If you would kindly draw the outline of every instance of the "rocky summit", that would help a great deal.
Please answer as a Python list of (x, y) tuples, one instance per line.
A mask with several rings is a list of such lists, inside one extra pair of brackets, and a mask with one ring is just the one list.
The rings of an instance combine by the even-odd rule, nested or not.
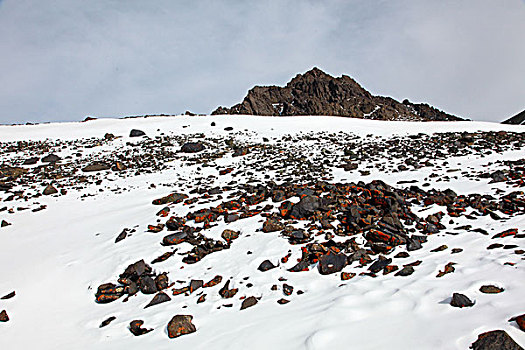
[(453, 121), (462, 120), (462, 118), (448, 114), (424, 103), (415, 103), (405, 100), (401, 103), (389, 97), (374, 96), (353, 79), (345, 74), (337, 78), (329, 75), (316, 67), (303, 74), (299, 74), (284, 87), (272, 86), (256, 86), (250, 90), (242, 102), (229, 108), (221, 107), (212, 112), (213, 115), (232, 114), (272, 116), (327, 115), (379, 120), (428, 121)]

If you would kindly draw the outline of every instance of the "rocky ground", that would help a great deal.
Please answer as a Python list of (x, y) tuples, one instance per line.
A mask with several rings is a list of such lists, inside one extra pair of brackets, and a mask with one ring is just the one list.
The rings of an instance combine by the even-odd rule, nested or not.
[(315, 349), (356, 347), (360, 348), (483, 349), (518, 349), (525, 344), (525, 304), (523, 300), (525, 185), (525, 127), (471, 122), (383, 122), (330, 117), (275, 118), (219, 116), (183, 116), (90, 121), (80, 123), (0, 127), (0, 231), (2, 275), (0, 282), (0, 344), (21, 349), (38, 343), (43, 348), (167, 348), (175, 345), (197, 348), (280, 348)]

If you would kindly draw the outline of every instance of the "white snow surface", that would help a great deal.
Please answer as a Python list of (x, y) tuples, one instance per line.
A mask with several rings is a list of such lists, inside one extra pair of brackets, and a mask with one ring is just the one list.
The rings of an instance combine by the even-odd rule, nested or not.
[[(292, 247), (291, 263), (263, 273), (256, 269), (265, 258), (277, 263), (291, 248), (277, 233), (256, 232), (262, 225), (260, 216), (214, 227), (206, 235), (217, 238), (225, 227), (243, 232), (230, 249), (211, 254), (196, 264), (188, 265), (175, 258), (151, 266), (157, 271), (169, 273), (170, 281), (198, 279), (209, 280), (218, 274), (223, 276), (223, 283), (206, 291), (207, 301), (196, 305), (197, 295), (173, 296), (170, 302), (143, 309), (153, 296), (139, 294), (123, 304), (121, 299), (108, 304), (95, 304), (94, 294), (99, 284), (113, 281), (131, 263), (143, 258), (147, 263), (167, 250), (158, 243), (166, 233), (146, 233), (146, 225), (155, 223), (158, 207), (151, 204), (151, 200), (185, 188), (149, 185), (169, 181), (175, 173), (194, 174), (197, 169), (174, 166), (167, 171), (124, 178), (109, 175), (104, 184), (79, 191), (70, 190), (65, 196), (43, 196), (38, 201), (48, 205), (47, 209), (39, 212), (0, 213), (0, 217), (13, 224), (0, 230), (0, 297), (16, 289), (15, 298), (0, 301), (0, 310), (7, 309), (11, 321), (0, 325), (0, 349), (371, 349), (467, 349), (481, 332), (503, 328), (520, 346), (525, 346), (525, 334), (507, 319), (525, 312), (525, 272), (522, 257), (504, 249), (487, 250), (492, 235), (511, 227), (525, 228), (523, 215), (501, 222), (480, 216), (474, 225), (489, 230), (489, 237), (468, 231), (456, 236), (441, 234), (431, 235), (423, 249), (411, 253), (400, 265), (418, 260), (424, 261), (410, 277), (396, 277), (392, 274), (375, 278), (359, 275), (348, 281), (341, 281), (338, 274), (322, 276), (314, 269), (307, 272), (293, 273), (286, 271), (299, 256), (299, 249)], [(285, 135), (312, 132), (336, 133), (342, 131), (366, 137), (457, 131), (480, 131), (501, 130), (525, 132), (525, 127), (482, 122), (405, 122), (375, 121), (333, 117), (178, 116), (123, 119), (103, 119), (80, 123), (59, 123), (23, 126), (0, 126), (0, 140), (5, 141), (59, 139), (68, 140), (103, 136), (107, 131), (124, 137), (116, 142), (125, 143), (132, 128), (143, 130), (148, 135), (197, 133), (227, 135), (223, 127), (232, 126), (236, 131), (248, 130), (246, 137), (256, 141), (268, 136), (270, 142)], [(423, 179), (433, 171), (427, 168), (416, 171), (384, 174), (371, 168), (370, 176), (363, 177), (357, 172), (334, 171), (335, 181), (381, 180), (395, 187), (398, 180)], [(445, 184), (429, 181), (432, 188), (451, 188), (460, 194), (473, 192), (492, 193), (495, 188), (512, 191), (505, 183), (489, 185), (487, 180), (476, 182), (460, 177)], [(174, 339), (167, 338), (166, 324), (176, 314), (192, 314), (197, 332)], [(468, 157), (449, 159), (449, 168), (477, 167), (494, 160), (523, 158), (523, 153), (510, 150), (502, 154), (494, 154), (484, 158)], [(269, 289), (282, 275), (295, 289), (287, 305), (279, 305), (276, 301), (285, 295)], [(240, 290), (233, 300), (223, 301), (216, 291), (229, 277)], [(453, 292), (464, 293), (476, 302), (474, 307), (459, 309), (448, 304)], [(144, 327), (155, 330), (136, 338), (127, 330), (130, 320), (144, 319)], [(239, 312), (240, 296), (261, 297), (257, 305)], [(493, 295), (479, 293), (480, 286), (491, 283), (504, 287), (504, 293)], [(450, 261), (457, 263), (455, 272), (438, 279), (434, 276)], [(115, 245), (115, 237), (125, 227), (138, 229), (133, 235)], [(118, 195), (110, 191), (99, 192), (105, 185), (131, 189)], [(412, 208), (424, 216), (443, 209), (434, 206), (429, 208)], [(523, 250), (522, 240), (506, 237), (497, 242), (520, 245)], [(110, 315), (117, 319), (103, 329), (98, 325)], [(449, 249), (435, 253), (428, 252), (444, 243)], [(185, 215), (186, 207), (174, 205), (172, 210)], [(0, 206), (15, 207), (24, 203), (2, 202)], [(232, 157), (221, 159), (222, 165), (236, 161)], [(450, 255), (450, 249), (464, 248), (462, 253)], [(95, 193), (94, 197), (80, 198), (83, 193)], [(468, 220), (460, 217), (459, 224), (473, 224)], [(246, 281), (254, 284), (251, 289), (244, 288)], [(232, 308), (217, 307), (232, 302)], [(362, 271), (346, 267), (344, 271)], [(299, 288), (306, 293), (297, 296)]]

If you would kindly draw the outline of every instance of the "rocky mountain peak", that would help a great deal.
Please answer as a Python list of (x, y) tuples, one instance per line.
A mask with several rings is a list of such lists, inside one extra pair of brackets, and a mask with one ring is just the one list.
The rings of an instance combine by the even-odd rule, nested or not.
[(462, 120), (425, 104), (414, 104), (406, 100), (402, 103), (388, 97), (374, 96), (349, 76), (334, 77), (315, 67), (305, 73), (296, 75), (285, 87), (271, 86), (256, 86), (248, 91), (247, 95), (241, 103), (230, 108), (220, 107), (213, 111), (212, 115), (229, 114), (238, 114), (276, 116), (314, 115), (329, 115), (370, 119), (393, 120)]

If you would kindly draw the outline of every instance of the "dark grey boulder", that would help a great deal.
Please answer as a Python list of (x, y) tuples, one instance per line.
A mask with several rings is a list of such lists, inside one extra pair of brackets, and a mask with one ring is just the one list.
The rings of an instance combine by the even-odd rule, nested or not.
[(202, 143), (198, 142), (187, 142), (189, 143), (185, 143), (181, 148), (181, 152), (186, 153), (196, 153), (201, 151), (205, 149), (204, 145)]
[(158, 292), (153, 298), (144, 308), (146, 308), (166, 302), (170, 301), (171, 299), (167, 294), (163, 292)]
[(320, 207), (320, 202), (319, 198), (315, 196), (307, 195), (302, 198), (298, 203), (294, 205), (290, 214), (292, 218), (301, 219), (310, 217), (314, 212), (316, 210)]
[(142, 293), (147, 294), (153, 294), (157, 292), (157, 288), (155, 282), (152, 277), (146, 276), (142, 276), (139, 280), (139, 288)]
[(466, 295), (459, 293), (453, 293), (453, 296), (450, 303), (451, 306), (456, 307), (462, 308), (465, 307), (470, 307), (474, 305), (474, 301), (473, 303)]
[(318, 270), (320, 274), (325, 275), (341, 271), (345, 266), (347, 262), (347, 257), (343, 254), (334, 254), (332, 253), (324, 255), (319, 259)]
[(132, 137), (137, 137), (144, 136), (147, 134), (141, 130), (136, 129), (132, 129), (129, 136)]
[(265, 260), (259, 265), (258, 270), (262, 272), (264, 272), (275, 268), (278, 267), (274, 265), (271, 261), (267, 260)]
[(59, 161), (61, 158), (58, 156), (54, 154), (49, 154), (41, 159), (42, 162), (50, 163), (54, 163)]

